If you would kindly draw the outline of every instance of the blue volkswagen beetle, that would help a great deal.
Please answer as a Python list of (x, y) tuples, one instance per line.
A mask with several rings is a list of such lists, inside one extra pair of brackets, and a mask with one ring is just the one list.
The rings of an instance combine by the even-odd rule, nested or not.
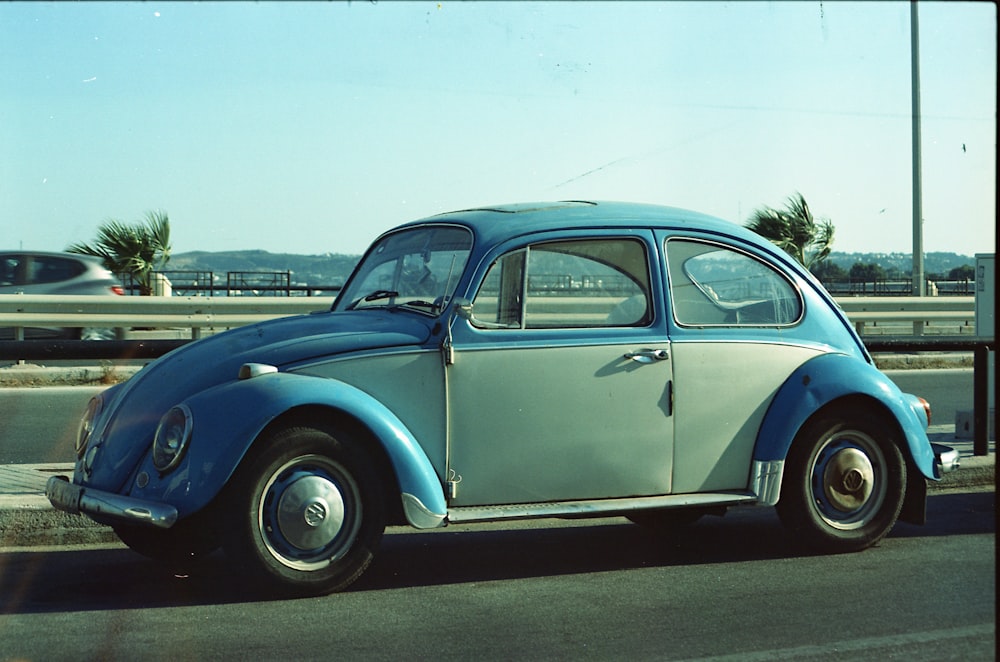
[(183, 346), (91, 400), (81, 423), (73, 479), (53, 477), (46, 492), (54, 506), (111, 525), (128, 547), (174, 564), (223, 548), (236, 571), (276, 590), (317, 595), (346, 588), (373, 560), (386, 525), (405, 524), (422, 530), (454, 523), (538, 517), (623, 516), (652, 527), (676, 527), (735, 506), (774, 506), (796, 539), (831, 553), (861, 550), (881, 540), (898, 520), (924, 521), (927, 482), (958, 466), (954, 451), (936, 455), (926, 436), (930, 408), (882, 376), (842, 312), (817, 281), (782, 252), (740, 226), (692, 212), (658, 206), (574, 201), (500, 206), (449, 213), (399, 226), (374, 241), (329, 311), (242, 327)]

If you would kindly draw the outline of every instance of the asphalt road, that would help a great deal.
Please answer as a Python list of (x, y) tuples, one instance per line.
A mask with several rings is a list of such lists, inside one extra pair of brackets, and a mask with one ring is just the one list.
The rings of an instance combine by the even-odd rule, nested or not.
[(923, 397), (931, 403), (933, 424), (955, 424), (955, 412), (965, 410), (971, 411), (973, 407), (974, 372), (971, 368), (961, 369), (893, 370), (884, 371), (903, 391)]
[[(73, 443), (79, 418), (91, 396), (100, 391), (100, 387), (75, 386), (70, 387), (22, 388), (0, 388), (0, 412), (2, 416), (0, 427), (0, 464), (23, 464), (74, 461)], [(931, 401), (934, 424), (954, 424), (956, 410), (972, 410), (973, 374), (972, 369), (938, 369), (934, 370), (905, 370), (887, 371), (887, 375), (905, 391), (920, 395)]]
[(74, 442), (79, 420), (90, 397), (101, 391), (103, 387), (77, 386), (55, 386), (42, 388), (0, 388), (0, 410), (3, 420), (0, 426), (0, 464), (27, 464), (75, 461)]
[(880, 546), (857, 554), (822, 556), (799, 553), (770, 509), (739, 509), (722, 518), (708, 518), (675, 537), (659, 538), (621, 519), (596, 522), (547, 520), (514, 524), (459, 526), (428, 532), (389, 531), (376, 564), (349, 592), (320, 598), (282, 601), (248, 593), (228, 575), (224, 559), (214, 556), (182, 578), (123, 548), (59, 548), (0, 551), (0, 660), (332, 659), (379, 660), (559, 659), (864, 660), (994, 660), (995, 651), (995, 493), (933, 493), (927, 526), (899, 525)]

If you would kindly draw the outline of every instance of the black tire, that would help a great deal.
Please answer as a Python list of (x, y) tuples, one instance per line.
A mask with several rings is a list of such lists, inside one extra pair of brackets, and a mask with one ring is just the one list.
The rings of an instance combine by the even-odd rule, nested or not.
[(707, 513), (703, 508), (671, 508), (665, 509), (641, 510), (632, 512), (626, 515), (627, 519), (643, 527), (656, 532), (669, 532), (676, 529), (693, 525)]
[(178, 568), (185, 568), (217, 550), (222, 543), (212, 526), (207, 526), (205, 518), (198, 514), (189, 519), (182, 520), (169, 529), (161, 529), (147, 526), (120, 524), (113, 527), (116, 534), (122, 542), (134, 551), (147, 557)]
[(270, 433), (256, 442), (257, 453), (247, 458), (227, 486), (226, 503), (233, 519), (227, 530), (223, 547), (238, 571), (272, 589), (298, 595), (319, 595), (344, 589), (363, 573), (374, 557), (385, 528), (385, 512), (379, 478), (373, 462), (364, 449), (345, 434), (307, 427), (287, 427)]
[(888, 533), (896, 522), (904, 501), (906, 481), (906, 463), (899, 448), (893, 428), (874, 412), (838, 408), (809, 421), (797, 435), (787, 457), (779, 502), (776, 507), (780, 519), (803, 544), (817, 550), (836, 553), (858, 551), (874, 545)]

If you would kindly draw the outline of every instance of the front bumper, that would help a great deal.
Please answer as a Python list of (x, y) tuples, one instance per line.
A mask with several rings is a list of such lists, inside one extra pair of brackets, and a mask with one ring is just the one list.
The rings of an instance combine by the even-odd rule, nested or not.
[(169, 528), (176, 523), (178, 516), (176, 508), (167, 504), (145, 501), (113, 493), (96, 490), (74, 484), (63, 476), (52, 476), (47, 480), (45, 493), (51, 504), (57, 509), (76, 514), (82, 513), (102, 522), (118, 521), (123, 523), (148, 525), (164, 529)]
[(935, 456), (935, 460), (941, 473), (948, 473), (957, 470), (960, 464), (959, 452), (951, 447), (936, 443), (930, 443)]

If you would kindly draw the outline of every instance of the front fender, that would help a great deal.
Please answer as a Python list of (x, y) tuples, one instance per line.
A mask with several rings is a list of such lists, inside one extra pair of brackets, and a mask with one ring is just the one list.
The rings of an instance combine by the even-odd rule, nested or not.
[[(447, 512), (442, 484), (422, 448), (403, 423), (381, 403), (363, 391), (341, 381), (287, 373), (271, 373), (248, 379), (230, 382), (203, 391), (184, 401), (192, 413), (193, 432), (185, 457), (177, 469), (157, 480), (153, 477), (144, 488), (133, 487), (132, 496), (165, 501), (176, 506), (181, 517), (194, 513), (207, 505), (216, 497), (244, 457), (254, 441), (268, 424), (292, 408), (313, 405), (342, 411), (360, 421), (384, 448), (397, 476), (407, 517), (414, 526), (425, 528), (441, 525)], [(141, 468), (148, 476), (155, 477), (158, 473), (147, 456)]]
[(914, 396), (905, 394), (887, 377), (873, 366), (856, 358), (841, 354), (824, 354), (809, 360), (792, 373), (775, 395), (761, 425), (753, 458), (764, 463), (784, 460), (797, 433), (809, 417), (824, 406), (842, 397), (858, 395), (865, 396), (878, 402), (894, 417), (905, 438), (907, 447), (915, 465), (926, 478), (936, 480), (940, 479), (932, 449), (926, 435), (926, 420), (917, 410), (920, 406)]

